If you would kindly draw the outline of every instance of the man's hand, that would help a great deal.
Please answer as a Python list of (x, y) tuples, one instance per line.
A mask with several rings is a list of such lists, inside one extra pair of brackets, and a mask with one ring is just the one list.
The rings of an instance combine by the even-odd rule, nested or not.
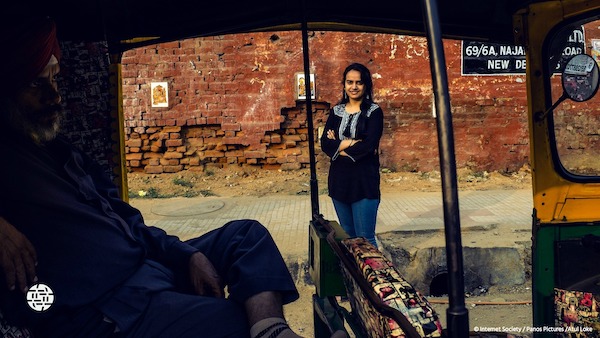
[(219, 298), (223, 298), (224, 294), (222, 282), (221, 278), (212, 264), (206, 256), (200, 252), (195, 252), (190, 258), (189, 266), (190, 272), (190, 281), (195, 291), (198, 295), (211, 296)]
[(37, 281), (35, 267), (37, 263), (37, 258), (35, 250), (33, 246), (25, 236), (3, 218), (0, 216), (0, 268), (2, 268), (7, 285), (10, 290), (14, 290), (17, 287), (25, 293), (28, 286)]

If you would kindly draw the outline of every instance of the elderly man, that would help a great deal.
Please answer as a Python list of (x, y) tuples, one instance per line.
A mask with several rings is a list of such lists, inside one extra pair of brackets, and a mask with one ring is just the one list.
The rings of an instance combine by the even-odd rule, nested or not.
[[(93, 162), (58, 136), (62, 116), (61, 101), (56, 82), (61, 54), (53, 21), (46, 18), (25, 22), (12, 33), (3, 32), (10, 40), (2, 43), (12, 48), (3, 50), (0, 63), (4, 76), (0, 98), (0, 123), (4, 127), (0, 137), (0, 150), (5, 161), (0, 167), (0, 215), (0, 262), (5, 280), (0, 279), (0, 308), (9, 322), (30, 327), (39, 337), (280, 337), (299, 337), (286, 325), (282, 305), (295, 300), (299, 296), (281, 255), (267, 230), (257, 222), (249, 220), (235, 221), (196, 239), (183, 242), (159, 229), (146, 226), (139, 211), (119, 199), (117, 189)], [(42, 291), (43, 306), (24, 291), (25, 285)], [(227, 285), (228, 297), (223, 297)]]

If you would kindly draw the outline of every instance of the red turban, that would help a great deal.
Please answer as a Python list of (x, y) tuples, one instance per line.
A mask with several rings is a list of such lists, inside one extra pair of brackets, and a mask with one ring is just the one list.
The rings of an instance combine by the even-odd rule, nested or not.
[(2, 42), (3, 50), (0, 54), (0, 69), (4, 75), (3, 86), (9, 88), (29, 83), (37, 77), (45, 68), (53, 55), (60, 61), (60, 50), (56, 33), (56, 27), (54, 22), (49, 17), (25, 22), (12, 32), (3, 32), (4, 37)]

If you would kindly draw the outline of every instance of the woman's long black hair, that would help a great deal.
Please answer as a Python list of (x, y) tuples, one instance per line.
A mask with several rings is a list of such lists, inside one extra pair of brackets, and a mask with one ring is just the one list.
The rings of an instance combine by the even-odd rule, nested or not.
[(365, 91), (361, 102), (360, 109), (362, 113), (357, 122), (356, 139), (362, 139), (365, 137), (367, 120), (366, 113), (373, 102), (373, 83), (371, 74), (367, 67), (359, 63), (351, 63), (344, 71), (342, 79), (342, 98), (337, 104), (346, 104), (349, 100), (345, 92), (345, 83), (347, 72), (354, 70), (359, 72), (361, 76), (361, 80), (365, 86)]

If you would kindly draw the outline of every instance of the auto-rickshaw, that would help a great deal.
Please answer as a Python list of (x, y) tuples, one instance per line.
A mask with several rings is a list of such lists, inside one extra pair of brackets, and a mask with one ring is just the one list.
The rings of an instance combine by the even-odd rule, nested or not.
[[(557, 336), (557, 328), (563, 328), (561, 334), (599, 335), (597, 299), (600, 270), (596, 264), (600, 242), (600, 169), (597, 163), (599, 128), (593, 125), (599, 117), (594, 98), (598, 85), (598, 59), (600, 44), (596, 40), (600, 10), (600, 0), (567, 0), (437, 1), (358, 2), (301, 0), (297, 1), (238, 1), (196, 2), (184, 0), (172, 2), (150, 0), (44, 1), (26, 0), (3, 6), (3, 20), (11, 20), (28, 11), (37, 11), (53, 16), (61, 28), (61, 39), (74, 44), (104, 41), (110, 62), (100, 71), (110, 74), (109, 96), (97, 96), (110, 108), (105, 112), (113, 136), (105, 139), (106, 153), (115, 152), (116, 156), (106, 161), (122, 191), (123, 198), (127, 199), (127, 184), (123, 153), (122, 110), (120, 91), (120, 59), (124, 51), (151, 44), (195, 37), (263, 31), (302, 30), (305, 77), (310, 77), (307, 30), (329, 30), (391, 33), (427, 37), (435, 102), (443, 197), (447, 260), (449, 272), (449, 306), (446, 313), (448, 325), (443, 334), (452, 337), (466, 337), (472, 334), (464, 299), (461, 232), (451, 108), (442, 39), (453, 39), (523, 46), (526, 51), (526, 77), (533, 191), (532, 230), (533, 325), (530, 330), (534, 336)], [(308, 217), (313, 232), (310, 262), (315, 263), (315, 312), (318, 337), (352, 317), (352, 313), (342, 313), (334, 297), (346, 293), (339, 283), (338, 255), (330, 245), (342, 235), (332, 222), (323, 219), (319, 210), (314, 148), (315, 130), (309, 127), (311, 162), (311, 189), (312, 213)], [(406, 321), (368, 296), (367, 300), (382, 312), (404, 323), (407, 336), (415, 336)], [(80, 84), (70, 82), (67, 73), (65, 83), (70, 91), (82, 90)], [(578, 49), (564, 46), (571, 39), (581, 39), (582, 47)], [(305, 111), (313, 111), (309, 86)], [(579, 332), (565, 332), (566, 327), (578, 328)], [(354, 327), (355, 335), (366, 334)], [(311, 114), (307, 115), (308, 124), (312, 125)]]

